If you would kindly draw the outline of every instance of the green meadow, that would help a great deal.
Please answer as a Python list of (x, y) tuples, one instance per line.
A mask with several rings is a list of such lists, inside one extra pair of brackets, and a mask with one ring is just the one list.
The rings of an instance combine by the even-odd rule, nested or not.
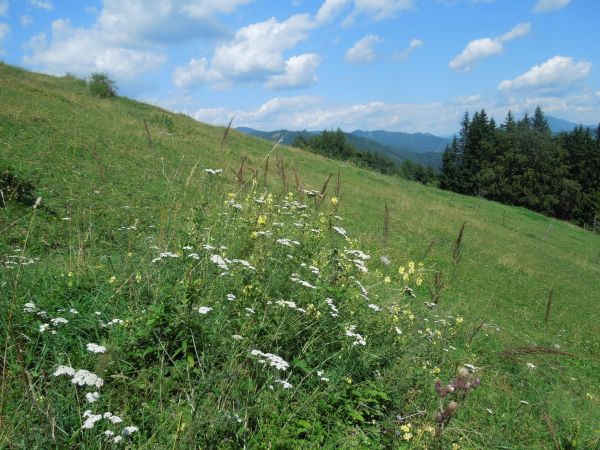
[(51, 77), (0, 64), (0, 353), (0, 448), (272, 448), (591, 449), (600, 447), (600, 236), (570, 224), (518, 208), (436, 189), (247, 136), (125, 98), (99, 99), (91, 94), (85, 81), (72, 77)]

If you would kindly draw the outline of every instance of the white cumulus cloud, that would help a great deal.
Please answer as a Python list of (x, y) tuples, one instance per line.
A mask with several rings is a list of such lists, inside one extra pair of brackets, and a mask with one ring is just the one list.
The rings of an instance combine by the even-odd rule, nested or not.
[(236, 33), (234, 40), (216, 49), (212, 62), (212, 67), (225, 78), (244, 80), (261, 79), (269, 75), (285, 70), (285, 60), (282, 53), (292, 48), (298, 43), (308, 38), (310, 30), (314, 28), (314, 24), (308, 14), (300, 14), (292, 16), (281, 23), (273, 17), (265, 21), (252, 24), (242, 28)]
[(506, 33), (494, 38), (487, 37), (474, 40), (468, 43), (461, 53), (452, 59), (449, 64), (449, 67), (458, 71), (470, 71), (474, 66), (477, 61), (484, 58), (502, 53), (504, 46), (503, 44), (509, 41), (529, 34), (531, 27), (531, 23), (520, 23)]
[[(74, 27), (65, 19), (54, 20), (50, 32), (36, 35), (23, 47), (30, 51), (23, 58), (24, 63), (52, 73), (72, 72), (78, 74), (87, 74), (95, 70), (105, 71), (118, 78), (128, 79), (157, 68), (167, 61), (166, 47), (193, 38), (212, 38), (226, 36), (226, 30), (219, 20), (219, 15), (232, 13), (240, 6), (252, 0), (103, 0), (101, 10), (96, 12), (96, 21), (90, 27)], [(48, 9), (53, 4), (46, 0), (29, 0), (33, 6)], [(197, 76), (197, 65), (192, 77)], [(182, 79), (181, 83), (190, 82)]]
[(345, 57), (345, 61), (351, 64), (365, 64), (374, 61), (376, 57), (374, 48), (375, 44), (381, 40), (380, 36), (369, 34), (358, 41), (350, 48), (346, 52)]
[(588, 76), (592, 67), (592, 63), (588, 61), (582, 61), (576, 62), (573, 57), (555, 56), (554, 57), (539, 65), (534, 66), (526, 72), (512, 80), (504, 80), (499, 84), (498, 89), (504, 92), (511, 92), (524, 91), (544, 93), (563, 92), (583, 82)]
[(339, 15), (342, 10), (350, 3), (349, 0), (325, 0), (319, 9), (315, 19), (320, 24), (328, 22), (332, 20)]
[(307, 53), (289, 58), (286, 63), (285, 73), (272, 76), (266, 85), (270, 89), (304, 88), (316, 84), (318, 80), (316, 71), (322, 59), (316, 53)]
[(293, 48), (300, 42), (308, 39), (310, 32), (318, 26), (309, 14), (296, 14), (281, 22), (273, 17), (267, 20), (251, 24), (239, 29), (232, 40), (217, 47), (211, 58), (192, 59), (187, 65), (176, 68), (173, 74), (173, 83), (180, 88), (190, 88), (202, 83), (209, 83), (219, 87), (227, 87), (234, 82), (247, 82), (264, 83), (269, 89), (275, 89), (307, 87), (317, 82), (316, 70), (320, 62), (320, 57), (312, 52), (286, 58), (285, 53)]
[(553, 11), (561, 9), (569, 4), (571, 0), (538, 0), (534, 8), (534, 12), (541, 13)]
[(124, 79), (130, 79), (140, 74), (156, 68), (165, 62), (168, 58), (163, 54), (108, 44), (101, 30), (72, 27), (69, 21), (65, 19), (59, 19), (52, 22), (50, 44), (45, 33), (34, 36), (25, 47), (33, 52), (23, 58), (25, 64), (41, 67), (51, 73), (60, 74), (68, 72), (79, 74), (88, 74), (94, 71), (100, 71), (107, 72), (113, 76)]

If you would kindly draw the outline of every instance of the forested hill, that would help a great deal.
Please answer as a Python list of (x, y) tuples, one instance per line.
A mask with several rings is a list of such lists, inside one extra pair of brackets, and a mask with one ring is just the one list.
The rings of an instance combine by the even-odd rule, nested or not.
[(539, 105), (532, 119), (526, 115), (517, 122), (509, 111), (503, 124), (499, 126), (483, 110), (474, 114), (472, 118), (465, 114), (459, 134), (444, 153), (440, 184), (442, 188), (469, 195), (479, 196), (509, 204), (523, 206), (543, 214), (574, 222), (596, 230), (600, 228), (600, 124), (594, 133), (588, 127), (578, 126), (572, 131), (554, 135)]

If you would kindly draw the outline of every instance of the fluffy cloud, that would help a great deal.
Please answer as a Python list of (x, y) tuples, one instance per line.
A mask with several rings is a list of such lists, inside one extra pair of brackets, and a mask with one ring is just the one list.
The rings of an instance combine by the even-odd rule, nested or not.
[(46, 11), (50, 11), (53, 10), (53, 5), (51, 1), (47, 0), (30, 0), (30, 3), (33, 7), (46, 10)]
[(49, 72), (59, 74), (70, 72), (78, 74), (88, 74), (93, 71), (105, 71), (115, 77), (123, 79), (130, 79), (144, 72), (154, 69), (166, 61), (166, 55), (118, 46), (108, 45), (102, 31), (97, 29), (73, 28), (67, 19), (60, 19), (52, 22), (51, 43), (48, 44), (46, 34), (42, 33), (33, 37), (25, 47), (33, 52), (24, 57), (25, 64), (42, 67)]
[(175, 86), (181, 89), (188, 89), (198, 84), (212, 80), (209, 74), (208, 66), (209, 64), (207, 58), (201, 58), (199, 59), (191, 59), (186, 66), (175, 67), (172, 79)]
[[(95, 23), (89, 27), (72, 27), (67, 20), (61, 19), (54, 21), (50, 33), (34, 36), (26, 46), (31, 52), (23, 58), (24, 63), (52, 73), (72, 72), (85, 75), (94, 70), (106, 71), (118, 78), (130, 79), (140, 74), (157, 68), (166, 61), (165, 47), (188, 39), (202, 37), (222, 37), (226, 34), (224, 26), (218, 21), (218, 15), (231, 13), (239, 6), (251, 0), (205, 0), (201, 1), (183, 0), (104, 0)], [(48, 8), (52, 4), (46, 0), (29, 0), (34, 6)], [(197, 76), (197, 67), (192, 67), (195, 71), (184, 83)]]
[(509, 31), (497, 37), (493, 38), (486, 37), (469, 42), (463, 51), (449, 62), (449, 67), (455, 70), (465, 72), (471, 70), (478, 60), (491, 56), (502, 53), (504, 46), (503, 44), (509, 41), (529, 34), (531, 27), (531, 23), (522, 23), (518, 24)]
[(539, 0), (534, 7), (534, 12), (539, 13), (554, 11), (562, 8), (566, 6), (570, 3), (570, 0)]
[(272, 18), (246, 26), (238, 30), (232, 40), (216, 48), (210, 62), (205, 58), (193, 59), (185, 66), (177, 67), (173, 74), (173, 83), (180, 88), (191, 88), (200, 83), (207, 82), (223, 87), (234, 81), (266, 83), (266, 86), (272, 89), (279, 89), (287, 87), (305, 87), (316, 82), (315, 72), (320, 62), (319, 56), (313, 53), (294, 56), (286, 59), (283, 53), (293, 48), (300, 42), (308, 38), (310, 31), (318, 26), (309, 14), (297, 14), (283, 21)]
[(307, 53), (289, 58), (286, 63), (285, 73), (272, 76), (266, 85), (270, 89), (304, 88), (316, 84), (318, 80), (316, 75), (316, 71), (322, 59), (316, 53)]
[(249, 25), (238, 30), (233, 41), (216, 49), (212, 62), (212, 68), (225, 78), (241, 80), (265, 79), (263, 77), (285, 70), (285, 60), (282, 53), (292, 48), (299, 42), (308, 38), (310, 30), (314, 28), (314, 24), (308, 14), (301, 14), (292, 16), (283, 22), (279, 22), (275, 18)]
[(413, 51), (423, 46), (423, 42), (419, 39), (412, 39), (409, 44), (409, 46), (405, 49), (401, 51), (396, 53), (394, 56), (395, 59), (402, 60), (409, 58)]
[(529, 70), (523, 74), (512, 80), (503, 80), (497, 88), (504, 93), (524, 91), (530, 92), (549, 93), (563, 92), (584, 81), (591, 71), (592, 63), (587, 61), (582, 61), (576, 62), (572, 57), (556, 56), (541, 64), (534, 66)]
[(377, 35), (370, 34), (357, 41), (353, 46), (346, 51), (345, 57), (345, 61), (351, 64), (365, 64), (374, 61), (376, 56), (374, 49), (374, 45), (381, 40)]
[(328, 22), (332, 20), (339, 15), (339, 14), (349, 2), (349, 0), (325, 0), (319, 9), (317, 14), (315, 18), (318, 24), (322, 24)]

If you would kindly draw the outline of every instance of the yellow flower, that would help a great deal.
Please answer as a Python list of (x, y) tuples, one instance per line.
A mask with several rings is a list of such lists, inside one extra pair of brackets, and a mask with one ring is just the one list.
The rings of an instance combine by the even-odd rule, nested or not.
[(416, 280), (416, 285), (418, 286), (422, 285), (423, 280), (421, 276), (419, 275)]
[(389, 284), (391, 283), (391, 278), (388, 276), (387, 275), (384, 279), (384, 283)]
[(345, 377), (344, 380), (347, 384), (352, 384), (352, 378), (348, 377)]
[(428, 425), (423, 428), (423, 432), (427, 432), (431, 434), (432, 434), (436, 431), (435, 430), (432, 426)]
[(451, 448), (453, 449), (451, 450), (459, 450), (460, 448), (459, 444), (455, 443), (453, 443)]
[(111, 284), (115, 282), (116, 280), (116, 278), (113, 274), (113, 277), (112, 275), (108, 281)]
[(139, 283), (141, 281), (142, 277), (140, 272), (137, 272), (135, 278), (137, 283)]
[(68, 277), (72, 277), (73, 276), (73, 272), (69, 271), (71, 272), (68, 272), (67, 276), (68, 274)]
[(411, 425), (409, 422), (408, 424), (402, 425), (400, 428), (402, 432), (406, 433), (410, 433), (411, 429)]
[(463, 317), (457, 317), (456, 320), (456, 324), (458, 325), (462, 324), (464, 320)]
[(406, 441), (407, 441), (411, 440), (413, 436), (412, 433), (408, 432), (403, 435), (403, 439)]
[(409, 274), (411, 274), (415, 272), (415, 263), (412, 261), (410, 261), (408, 265), (409, 267)]
[(260, 226), (262, 226), (266, 224), (267, 220), (265, 215), (259, 215), (257, 220), (257, 224)]
[(400, 275), (404, 275), (405, 273), (405, 269), (402, 265), (399, 269), (399, 273)]
[(337, 197), (333, 196), (332, 198), (331, 196), (331, 202), (334, 206), (338, 204), (338, 200), (339, 201)]
[(251, 232), (251, 236), (254, 240), (255, 239), (258, 237), (258, 233), (256, 231), (252, 231), (254, 232)]
[(439, 367), (435, 367), (431, 372), (432, 374), (436, 374), (436, 375), (440, 373), (441, 371), (441, 369)]

